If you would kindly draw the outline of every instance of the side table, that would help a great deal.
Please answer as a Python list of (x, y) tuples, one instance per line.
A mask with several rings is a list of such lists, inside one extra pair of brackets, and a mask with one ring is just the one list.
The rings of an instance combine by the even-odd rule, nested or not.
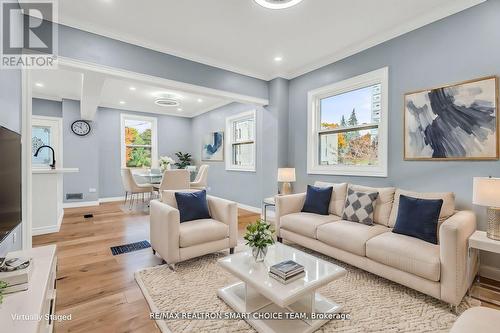
[(265, 198), (262, 203), (263, 205), (264, 221), (268, 222), (267, 219), (267, 211), (268, 207), (274, 207), (275, 205), (275, 198), (273, 197), (268, 197), (270, 198)]
[[(500, 241), (495, 240), (488, 238), (485, 231), (475, 231), (470, 237), (468, 241), (468, 252), (467, 275), (467, 279), (470, 275), (470, 269), (473, 269), (471, 261), (472, 261), (471, 257), (473, 251), (477, 252), (477, 266), (480, 267), (480, 260), (479, 251), (486, 251), (495, 253), (500, 254)], [(486, 301), (500, 306), (500, 302), (487, 298), (482, 298), (476, 297), (477, 299)], [(472, 282), (469, 286), (468, 292), (469, 296), (472, 288), (472, 284), (475, 281), (470, 281)], [(481, 284), (480, 279), (478, 273), (478, 283)]]

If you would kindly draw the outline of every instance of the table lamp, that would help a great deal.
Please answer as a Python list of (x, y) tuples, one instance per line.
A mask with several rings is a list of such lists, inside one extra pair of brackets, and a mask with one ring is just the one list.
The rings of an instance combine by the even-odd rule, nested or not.
[(487, 237), (496, 240), (500, 240), (500, 178), (484, 177), (474, 177), (473, 182), (473, 204), (487, 207), (487, 216), (488, 222), (487, 233)]
[(281, 186), (280, 194), (285, 195), (292, 194), (292, 189), (291, 182), (295, 182), (296, 181), (295, 168), (279, 168), (278, 171), (278, 183), (282, 183), (282, 188)]

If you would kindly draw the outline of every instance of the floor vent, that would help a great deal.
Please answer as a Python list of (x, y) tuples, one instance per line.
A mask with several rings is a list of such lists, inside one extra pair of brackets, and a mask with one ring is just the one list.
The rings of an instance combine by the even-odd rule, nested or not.
[(66, 200), (82, 200), (83, 198), (83, 193), (67, 193), (66, 196)]
[(89, 219), (94, 217), (93, 214), (85, 214), (84, 217), (85, 219)]
[(116, 246), (110, 248), (113, 255), (117, 255), (131, 252), (151, 247), (150, 243), (147, 241), (141, 241), (139, 242)]

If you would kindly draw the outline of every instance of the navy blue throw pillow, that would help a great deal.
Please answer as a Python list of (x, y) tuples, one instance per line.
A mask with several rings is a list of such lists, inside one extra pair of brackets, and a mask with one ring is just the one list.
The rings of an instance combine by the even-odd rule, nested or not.
[(329, 215), (329, 208), (333, 187), (317, 187), (309, 185), (308, 184), (305, 202), (301, 212), (313, 213), (323, 215)]
[(207, 200), (206, 195), (206, 189), (201, 191), (193, 192), (176, 192), (175, 196), (179, 212), (180, 212), (180, 222), (183, 222), (201, 219), (210, 219), (211, 217), (209, 212)]
[(438, 220), (443, 203), (443, 199), (421, 199), (400, 195), (398, 213), (397, 218), (393, 232), (417, 238), (436, 245), (438, 243), (437, 234)]

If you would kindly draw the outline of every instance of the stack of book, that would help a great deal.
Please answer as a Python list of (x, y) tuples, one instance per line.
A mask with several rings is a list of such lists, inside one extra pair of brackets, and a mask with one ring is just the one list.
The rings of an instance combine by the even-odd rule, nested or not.
[(291, 260), (288, 260), (274, 265), (270, 267), (269, 275), (273, 278), (284, 284), (287, 284), (291, 282), (301, 278), (305, 276), (305, 272), (303, 266)]
[(30, 275), (31, 277), (33, 263), (31, 258), (15, 258), (13, 259), (7, 259), (5, 263), (0, 267), (0, 281), (7, 283), (7, 287), (1, 291), (5, 294), (28, 290)]

